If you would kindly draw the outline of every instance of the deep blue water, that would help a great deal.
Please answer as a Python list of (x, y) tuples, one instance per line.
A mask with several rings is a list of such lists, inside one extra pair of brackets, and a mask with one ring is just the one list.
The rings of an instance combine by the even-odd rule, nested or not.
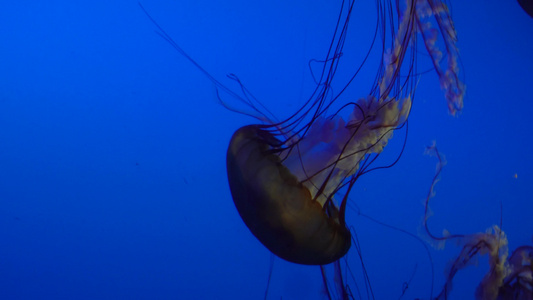
[[(159, 36), (136, 1), (20, 1), (5, 2), (0, 12), (0, 299), (263, 299), (272, 256), (245, 227), (234, 207), (226, 180), (225, 155), (229, 139), (236, 129), (255, 120), (226, 110), (218, 102), (212, 83)], [(453, 1), (451, 8), (456, 27), (467, 92), (462, 113), (452, 118), (433, 72), (421, 76), (410, 117), (408, 143), (399, 164), (390, 169), (373, 172), (358, 180), (350, 199), (365, 214), (415, 234), (419, 232), (426, 196), (438, 161), (423, 154), (425, 147), (435, 141), (447, 160), (431, 206), (434, 214), (429, 223), (435, 232), (476, 233), (502, 222), (511, 250), (520, 245), (532, 245), (533, 224), (531, 188), (533, 184), (533, 147), (531, 130), (533, 69), (533, 20), (513, 1)], [(287, 117), (307, 99), (314, 85), (306, 62), (325, 57), (341, 1), (322, 0), (302, 1), (166, 1), (142, 2), (146, 9), (199, 64), (230, 88), (238, 91), (238, 86), (224, 76), (236, 73), (250, 91), (277, 116)], [(346, 222), (355, 227), (376, 299), (398, 299), (404, 283), (412, 277), (404, 299), (429, 298), (431, 266), (421, 243), (398, 231), (391, 230), (349, 211)], [(268, 299), (318, 299), (323, 297), (319, 267), (294, 265), (275, 258)], [(367, 50), (373, 30), (373, 1), (361, 1), (353, 18), (340, 73), (349, 72)], [(486, 256), (481, 258), (478, 267), (470, 267), (456, 275), (452, 299), (470, 299), (487, 268)], [(446, 264), (461, 249), (450, 241), (442, 251), (430, 248), (435, 270), (435, 292), (443, 286)], [(370, 61), (350, 95), (356, 98), (365, 96), (375, 72)], [(360, 263), (353, 248), (347, 258), (353, 272), (360, 274)], [(400, 132), (384, 159), (394, 157), (403, 138)]]

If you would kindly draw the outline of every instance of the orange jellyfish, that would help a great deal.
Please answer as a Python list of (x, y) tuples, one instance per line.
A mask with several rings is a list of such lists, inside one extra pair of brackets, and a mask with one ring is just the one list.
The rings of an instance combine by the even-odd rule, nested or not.
[[(227, 171), (229, 184), (235, 205), (243, 221), (257, 239), (274, 254), (290, 262), (308, 265), (323, 265), (337, 261), (347, 253), (351, 245), (351, 235), (345, 221), (345, 213), (348, 197), (357, 179), (370, 170), (369, 166), (383, 151), (396, 129), (406, 125), (414, 97), (416, 82), (417, 37), (421, 36), (426, 50), (440, 79), (441, 86), (446, 92), (449, 110), (453, 114), (461, 110), (464, 87), (458, 78), (458, 59), (455, 30), (446, 5), (439, 1), (408, 0), (403, 6), (397, 1), (378, 4), (378, 27), (375, 32), (381, 31), (381, 62), (370, 93), (355, 101), (349, 99), (340, 104), (344, 90), (355, 80), (358, 70), (335, 95), (332, 88), (337, 68), (341, 61), (351, 13), (354, 6), (353, 0), (343, 6), (332, 42), (323, 64), (321, 76), (316, 89), (305, 105), (287, 119), (277, 122), (263, 113), (250, 101), (243, 99), (256, 113), (250, 113), (264, 124), (243, 126), (233, 134), (227, 152)], [(445, 60), (438, 46), (439, 41), (445, 46), (447, 53)]]

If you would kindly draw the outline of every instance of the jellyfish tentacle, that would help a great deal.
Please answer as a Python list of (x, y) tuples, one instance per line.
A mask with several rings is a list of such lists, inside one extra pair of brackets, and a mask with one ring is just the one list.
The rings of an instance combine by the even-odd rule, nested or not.
[[(466, 88), (464, 84), (459, 78), (459, 52), (456, 45), (457, 39), (457, 34), (446, 4), (439, 0), (416, 0), (417, 4), (416, 15), (416, 19), (418, 27), (423, 38), (426, 49), (431, 58), (435, 70), (439, 76), (441, 88), (445, 91), (445, 96), (447, 100), (449, 112), (453, 115), (462, 110), (463, 106), (463, 99)], [(447, 55), (446, 64), (442, 66), (443, 53), (436, 45), (438, 38), (440, 32)], [(433, 17), (439, 30), (435, 29), (431, 23)]]

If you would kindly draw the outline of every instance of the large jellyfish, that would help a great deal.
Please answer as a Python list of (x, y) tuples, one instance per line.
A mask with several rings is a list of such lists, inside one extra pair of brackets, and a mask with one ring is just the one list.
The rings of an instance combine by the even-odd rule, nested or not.
[[(422, 37), (423, 45), (440, 79), (440, 85), (445, 92), (449, 110), (452, 115), (461, 110), (464, 87), (458, 77), (458, 56), (455, 30), (446, 5), (442, 1), (408, 0), (405, 4), (378, 1), (378, 24), (375, 33), (381, 32), (381, 50), (381, 62), (370, 92), (357, 100), (343, 98), (343, 93), (356, 78), (358, 70), (342, 86), (339, 93), (333, 93), (334, 78), (341, 61), (354, 1), (343, 5), (332, 42), (324, 62), (318, 85), (305, 105), (285, 120), (277, 121), (262, 111), (249, 99), (243, 99), (253, 111), (249, 114), (263, 122), (259, 125), (248, 125), (237, 130), (231, 139), (227, 153), (227, 171), (230, 188), (236, 208), (244, 222), (256, 238), (274, 254), (290, 262), (309, 265), (322, 265), (334, 262), (345, 255), (351, 246), (351, 235), (345, 223), (345, 211), (350, 192), (359, 177), (370, 170), (369, 166), (382, 152), (396, 129), (406, 125), (414, 97), (417, 73), (416, 64), (418, 37)], [(441, 48), (446, 50), (446, 55), (442, 55)]]

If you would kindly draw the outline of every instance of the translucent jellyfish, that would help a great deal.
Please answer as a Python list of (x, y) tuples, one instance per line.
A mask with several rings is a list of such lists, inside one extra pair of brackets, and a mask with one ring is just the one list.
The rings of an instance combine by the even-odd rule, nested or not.
[[(396, 130), (406, 124), (414, 97), (416, 78), (417, 37), (421, 36), (426, 50), (440, 79), (440, 85), (445, 92), (450, 114), (461, 111), (464, 88), (458, 77), (458, 57), (455, 31), (446, 5), (439, 1), (409, 0), (404, 5), (378, 2), (378, 26), (382, 33), (381, 63), (369, 94), (354, 101), (343, 97), (344, 90), (356, 79), (357, 70), (338, 93), (334, 94), (332, 88), (337, 68), (341, 61), (343, 48), (354, 3), (350, 2), (343, 8), (331, 46), (324, 61), (320, 80), (316, 89), (305, 105), (288, 118), (278, 122), (259, 109), (251, 99), (242, 99), (253, 110), (249, 113), (264, 124), (243, 126), (233, 134), (227, 152), (227, 171), (229, 184), (235, 205), (244, 222), (256, 238), (274, 254), (290, 262), (309, 265), (322, 265), (334, 262), (345, 255), (351, 246), (351, 235), (346, 225), (345, 214), (348, 197), (357, 179), (370, 170), (369, 166), (384, 149)], [(446, 47), (446, 59), (440, 50), (439, 42)]]
[(429, 209), (429, 200), (433, 195), (433, 191), (444, 163), (442, 158), (435, 146), (428, 147), (428, 153), (434, 155), (438, 158), (437, 170), (428, 195), (426, 199), (426, 209), (424, 221), (424, 228), (431, 239), (440, 243), (442, 248), (447, 240), (454, 240), (463, 247), (456, 258), (451, 261), (446, 273), (446, 280), (443, 288), (436, 299), (447, 299), (451, 295), (454, 277), (460, 270), (477, 262), (478, 256), (488, 255), (489, 269), (477, 287), (475, 293), (475, 299), (479, 300), (514, 299), (529, 300), (533, 299), (533, 247), (526, 244), (515, 249), (509, 258), (508, 255), (508, 239), (500, 226), (495, 225), (483, 232), (472, 234), (450, 234), (446, 230), (444, 236), (436, 236), (428, 229)]

